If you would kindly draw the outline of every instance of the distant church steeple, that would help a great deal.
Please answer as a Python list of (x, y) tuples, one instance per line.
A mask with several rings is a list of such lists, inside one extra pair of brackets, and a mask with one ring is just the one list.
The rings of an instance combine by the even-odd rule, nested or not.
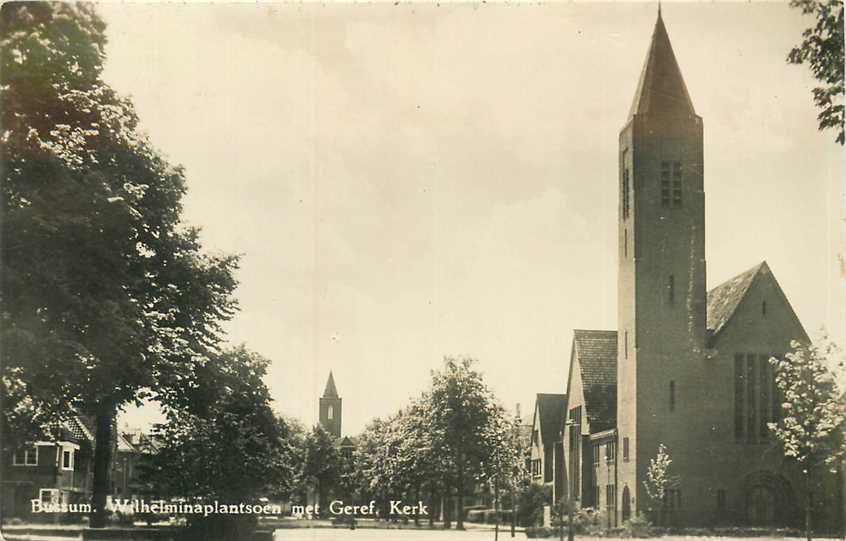
[(323, 395), (319, 401), (319, 422), (322, 427), (336, 438), (340, 438), (341, 434), (342, 408), (342, 400), (339, 396), (337, 390), (332, 372), (330, 371)]

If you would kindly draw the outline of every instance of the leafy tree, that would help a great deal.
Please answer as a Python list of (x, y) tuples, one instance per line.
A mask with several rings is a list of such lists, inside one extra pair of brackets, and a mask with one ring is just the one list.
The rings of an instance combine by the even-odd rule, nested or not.
[[(223, 353), (198, 369), (197, 385), (185, 389), (184, 403), (167, 409), (168, 422), (157, 427), (158, 436), (164, 445), (153, 459), (153, 469), (147, 473), (147, 479), (156, 485), (163, 496), (187, 498), (196, 502), (219, 502), (224, 505), (257, 502), (259, 497), (276, 495), (294, 476), (295, 464), (286, 443), (291, 429), (276, 417), (271, 409), (269, 392), (262, 380), (269, 361), (240, 347)], [(248, 538), (255, 523), (252, 516), (189, 516), (188, 538), (237, 540)]]
[(801, 9), (803, 14), (812, 15), (817, 19), (815, 25), (803, 31), (801, 44), (793, 48), (789, 53), (787, 59), (789, 63), (798, 64), (807, 63), (820, 85), (813, 89), (814, 102), (820, 111), (818, 116), (819, 130), (832, 129), (837, 131), (836, 141), (842, 145), (844, 141), (844, 25), (843, 12), (844, 4), (842, 0), (791, 0), (790, 6)]
[(492, 406), (495, 401), (491, 392), (485, 384), (480, 373), (472, 369), (474, 361), (470, 359), (459, 360), (447, 357), (441, 371), (433, 371), (430, 395), (431, 405), (431, 428), (433, 432), (433, 452), (438, 455), (448, 457), (452, 471), (446, 484), (455, 487), (458, 504), (457, 529), (463, 529), (463, 502), (466, 491), (474, 480), (484, 472), (484, 465), (494, 453), (492, 447), (498, 444), (491, 437), (491, 428), (497, 410)]
[(805, 482), (804, 490), (805, 526), (807, 540), (811, 540), (812, 498), (816, 476), (824, 470), (836, 471), (846, 453), (844, 446), (844, 428), (846, 424), (846, 402), (843, 391), (839, 389), (830, 366), (841, 352), (827, 337), (823, 337), (817, 344), (805, 344), (795, 341), (791, 342), (792, 350), (781, 359), (774, 357), (769, 360), (775, 370), (776, 383), (782, 403), (781, 419), (776, 423), (770, 423), (769, 427), (782, 445), (785, 455), (798, 465)]
[(55, 421), (76, 408), (96, 418), (93, 526), (104, 526), (115, 416), (119, 407), (155, 393), (165, 401), (173, 389), (194, 380), (197, 365), (215, 356), (222, 322), (233, 315), (236, 257), (205, 255), (199, 242), (197, 230), (181, 226), (182, 197), (186, 191), (184, 171), (167, 163), (137, 129), (138, 119), (131, 104), (101, 81), (106, 29), (90, 4), (18, 2), (4, 4), (0, 10), (0, 65), (2, 192), (0, 247), (1, 338), (5, 349), (0, 380), (4, 429), (11, 430), (26, 416), (41, 422)]
[(499, 530), (501, 494), (505, 491), (511, 491), (516, 488), (525, 476), (525, 470), (524, 452), (519, 431), (520, 426), (518, 418), (509, 418), (504, 409), (499, 404), (491, 403), (488, 407), (490, 408), (489, 421), (483, 432), (488, 454), (483, 462), (480, 480), (487, 482), (494, 495), (495, 525), (495, 538), (497, 538)]
[(305, 460), (303, 474), (306, 479), (311, 482), (315, 489), (322, 514), (327, 508), (329, 495), (338, 479), (340, 471), (340, 456), (335, 444), (335, 440), (322, 426), (318, 425), (307, 436), (305, 444)]
[(649, 511), (657, 520), (658, 524), (662, 524), (667, 498), (672, 496), (668, 493), (673, 490), (678, 488), (680, 481), (679, 477), (671, 473), (670, 469), (672, 462), (669, 452), (663, 444), (660, 444), (655, 458), (651, 459), (647, 472), (646, 479), (643, 481), (647, 496), (650, 501)]

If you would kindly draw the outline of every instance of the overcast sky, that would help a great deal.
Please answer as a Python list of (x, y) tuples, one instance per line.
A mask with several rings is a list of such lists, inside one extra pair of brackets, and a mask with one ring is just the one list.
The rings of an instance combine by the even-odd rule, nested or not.
[[(208, 250), (244, 253), (237, 294), (242, 311), (227, 327), (230, 339), (273, 359), (267, 380), (279, 412), (313, 424), (326, 377), (331, 369), (344, 402), (344, 433), (355, 434), (373, 417), (390, 414), (423, 389), (444, 355), (473, 356), (504, 406), (523, 405), (524, 419), (530, 416), (536, 392), (565, 392), (572, 328), (616, 328), (617, 135), (625, 122), (656, 17), (655, 3), (570, 3), (537, 5), (304, 5), (300, 4), (100, 5), (109, 35), (106, 81), (135, 102), (144, 129), (172, 162), (185, 165), (189, 184), (185, 220), (201, 227)], [(664, 19), (695, 108), (705, 124), (706, 238), (709, 288), (765, 259), (812, 336), (823, 324), (843, 343), (845, 298), (838, 278), (836, 252), (842, 233), (844, 159), (831, 134), (817, 132), (808, 67), (787, 65), (784, 58), (809, 21), (782, 3), (663, 4)], [(133, 411), (127, 420), (137, 425), (150, 415)]]

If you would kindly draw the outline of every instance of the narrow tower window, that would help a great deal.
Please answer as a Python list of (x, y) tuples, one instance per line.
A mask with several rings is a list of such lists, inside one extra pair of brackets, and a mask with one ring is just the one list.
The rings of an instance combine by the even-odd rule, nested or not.
[(334, 417), (334, 409), (332, 405), (329, 405), (327, 409), (327, 418), (328, 420), (332, 420)]
[(674, 285), (674, 275), (669, 275), (668, 280), (668, 299), (670, 304), (674, 303), (675, 298)]
[(624, 359), (628, 359), (628, 332), (626, 329), (624, 332)]
[(661, 164), (660, 178), (661, 176), (661, 203), (663, 207), (670, 207), (672, 202), (672, 207), (682, 207), (682, 166), (681, 162), (673, 162), (663, 161)]
[(670, 411), (674, 411), (676, 403), (676, 391), (674, 379), (669, 382), (669, 407)]
[(630, 208), (630, 183), (629, 170), (627, 166), (627, 159), (628, 151), (624, 149), (622, 157), (622, 165), (623, 169), (621, 187), (621, 193), (622, 215), (623, 219), (628, 219)]
[(628, 254), (628, 240), (627, 229), (628, 228), (624, 229), (624, 258), (627, 258)]
[(764, 317), (766, 317), (767, 311), (767, 303), (764, 299), (764, 301), (762, 301), (761, 310), (763, 318)]
[(673, 198), (673, 207), (682, 207), (682, 166), (680, 162), (673, 162), (673, 190), (672, 194)]

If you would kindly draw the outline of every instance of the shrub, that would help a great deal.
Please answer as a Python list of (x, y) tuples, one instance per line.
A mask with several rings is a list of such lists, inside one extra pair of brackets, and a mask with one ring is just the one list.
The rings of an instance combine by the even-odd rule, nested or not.
[(648, 519), (642, 513), (638, 513), (636, 516), (624, 522), (622, 536), (628, 538), (647, 538), (653, 536), (652, 526)]
[(527, 538), (548, 538), (556, 536), (556, 531), (550, 528), (540, 527), (527, 527), (525, 531)]
[(537, 484), (528, 484), (520, 489), (517, 499), (518, 508), (517, 511), (517, 523), (521, 526), (540, 526), (543, 522), (544, 506), (550, 504), (551, 500), (551, 489)]

